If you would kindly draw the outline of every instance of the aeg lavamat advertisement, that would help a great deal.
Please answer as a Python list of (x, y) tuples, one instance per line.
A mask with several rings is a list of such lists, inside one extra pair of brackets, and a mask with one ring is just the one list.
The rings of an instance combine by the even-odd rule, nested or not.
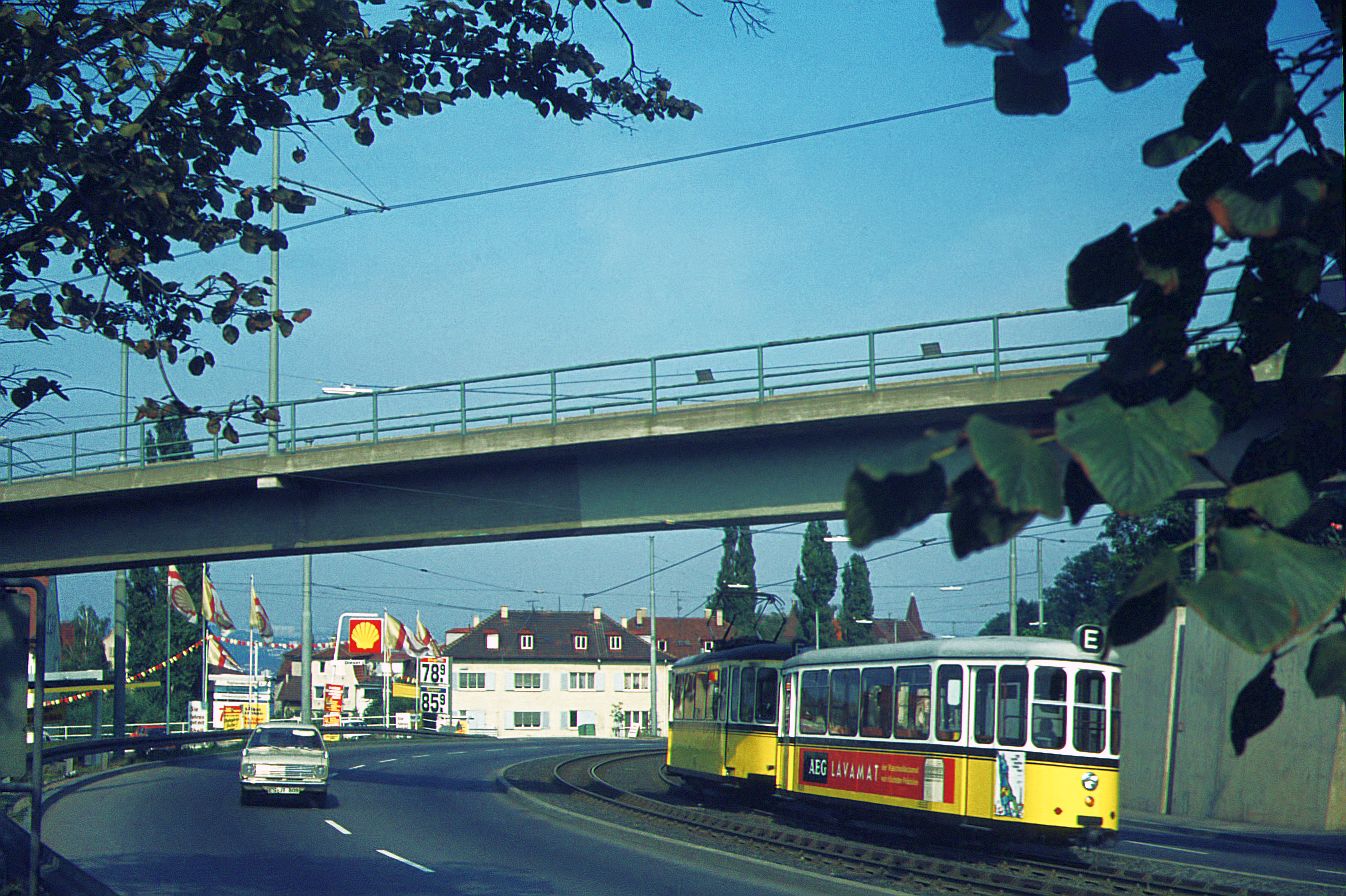
[(838, 790), (931, 802), (950, 803), (954, 802), (954, 763), (950, 759), (863, 751), (802, 750), (798, 783)]

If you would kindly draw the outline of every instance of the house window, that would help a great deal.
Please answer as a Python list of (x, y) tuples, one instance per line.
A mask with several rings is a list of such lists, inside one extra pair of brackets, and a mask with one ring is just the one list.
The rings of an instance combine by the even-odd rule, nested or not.
[(611, 651), (620, 651), (621, 649), (622, 640), (620, 635), (612, 634), (608, 634), (608, 649)]
[(515, 712), (513, 716), (515, 728), (541, 728), (542, 722), (542, 713), (537, 711), (529, 712)]
[(575, 651), (587, 651), (587, 635), (581, 634), (573, 634), (573, 643)]
[(519, 650), (530, 650), (534, 649), (534, 635), (531, 633), (522, 633), (519, 637)]
[(667, 652), (668, 648), (668, 643), (666, 639), (658, 639), (656, 643), (656, 649), (661, 652)]
[(580, 723), (579, 719), (580, 715), (580, 711), (576, 710), (569, 710), (566, 715), (566, 728), (575, 729), (579, 727)]
[(702, 651), (709, 652), (714, 650), (714, 640), (704, 640), (702, 643)]
[(540, 690), (542, 686), (542, 677), (541, 673), (534, 672), (532, 673), (514, 673), (514, 688), (517, 690)]
[(568, 688), (571, 690), (591, 690), (595, 689), (595, 672), (570, 672), (568, 675)]
[(459, 689), (485, 689), (486, 685), (484, 672), (459, 672)]
[(499, 649), (499, 632), (485, 632), (485, 647), (489, 650), (495, 650)]
[(645, 672), (627, 672), (623, 674), (623, 689), (628, 691), (645, 690), (649, 690), (649, 673)]

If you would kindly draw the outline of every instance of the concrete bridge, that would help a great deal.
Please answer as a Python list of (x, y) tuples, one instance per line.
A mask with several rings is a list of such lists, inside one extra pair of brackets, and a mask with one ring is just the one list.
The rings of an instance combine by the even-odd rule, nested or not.
[[(196, 459), (150, 463), (143, 424), (0, 441), (6, 465), (0, 469), (0, 575), (52, 574), (112, 569), (155, 562), (230, 559), (805, 519), (840, 515), (844, 481), (858, 462), (883, 466), (897, 445), (928, 430), (959, 427), (974, 410), (1026, 427), (1051, 424), (1051, 394), (1088, 370), (1102, 347), (1098, 337), (1049, 336), (1065, 320), (1078, 327), (1081, 313), (1061, 309), (936, 323), (447, 383), (284, 404), (281, 424), (232, 445), (213, 439)], [(1120, 313), (1112, 308), (1112, 320), (1084, 324), (1094, 332), (1117, 333)], [(1258, 378), (1275, 379), (1280, 371), (1266, 364)], [(1006, 338), (1016, 325), (1025, 335)]]

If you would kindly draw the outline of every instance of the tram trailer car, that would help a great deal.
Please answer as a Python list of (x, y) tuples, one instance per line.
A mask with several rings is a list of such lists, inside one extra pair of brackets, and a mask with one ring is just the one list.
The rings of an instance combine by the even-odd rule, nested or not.
[(792, 645), (758, 642), (708, 652), (678, 661), (672, 668), (671, 705), (666, 763), (668, 771), (688, 781), (735, 785), (751, 790), (769, 792), (776, 787), (779, 751), (779, 669), (795, 653)]
[(836, 805), (852, 803), (985, 829), (1012, 839), (1037, 839), (1104, 844), (1115, 840), (1118, 825), (1120, 740), (1121, 665), (1114, 657), (1106, 661), (1068, 641), (1019, 637), (976, 637), (808, 651), (783, 663), (780, 674), (782, 692), (777, 787), (783, 792)]

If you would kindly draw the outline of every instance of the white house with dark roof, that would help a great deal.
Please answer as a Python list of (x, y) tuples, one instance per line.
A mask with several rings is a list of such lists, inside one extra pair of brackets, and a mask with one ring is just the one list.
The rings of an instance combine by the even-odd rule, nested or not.
[[(590, 612), (515, 610), (503, 605), (499, 612), (478, 623), (443, 650), (452, 661), (452, 711), (455, 719), (466, 719), (469, 732), (505, 737), (579, 735), (632, 736), (649, 725), (651, 662), (649, 642), (627, 630), (597, 607)], [(659, 734), (666, 733), (669, 656), (659, 653), (656, 658), (655, 675)]]

